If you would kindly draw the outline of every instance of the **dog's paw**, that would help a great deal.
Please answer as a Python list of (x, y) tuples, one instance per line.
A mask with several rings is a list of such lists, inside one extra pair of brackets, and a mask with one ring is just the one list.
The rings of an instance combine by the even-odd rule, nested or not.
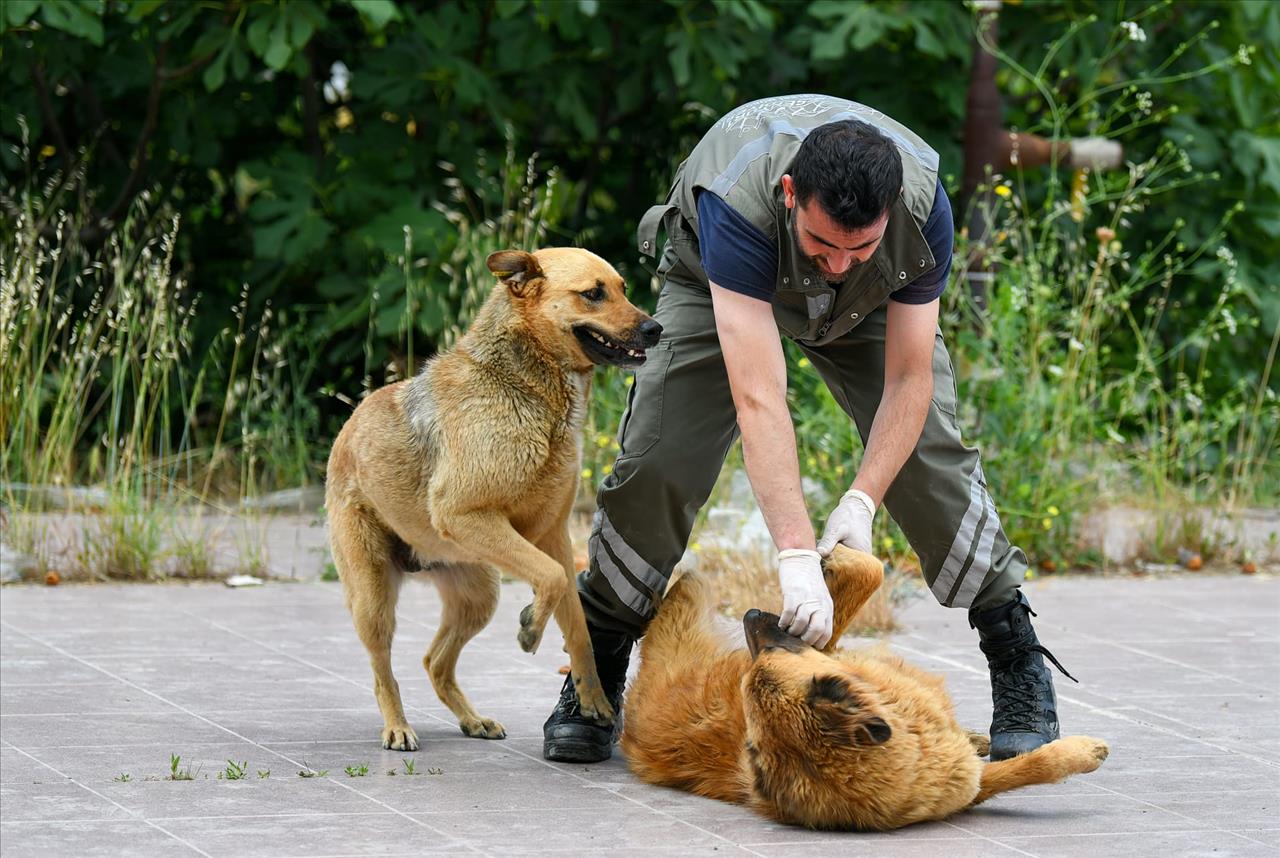
[(531, 654), (537, 651), (546, 623), (535, 623), (535, 614), (534, 607), (531, 603), (523, 608), (520, 614), (520, 628), (517, 634), (517, 641), (522, 649)]
[(473, 719), (468, 719), (460, 722), (460, 728), (465, 735), (472, 738), (493, 739), (504, 739), (506, 735), (504, 726), (499, 722), (489, 718), (480, 717)]
[(990, 751), (990, 739), (987, 734), (970, 731), (967, 735), (976, 755), (980, 757), (987, 757)]
[(598, 681), (584, 680), (576, 676), (573, 681), (581, 712), (587, 718), (602, 726), (608, 726), (614, 722), (615, 713)]
[(1087, 736), (1067, 736), (1050, 745), (1060, 745), (1069, 755), (1069, 768), (1072, 773), (1088, 773), (1097, 769), (1109, 754), (1109, 746), (1105, 741)]
[(385, 727), (382, 732), (382, 747), (387, 750), (406, 751), (416, 751), (419, 747), (419, 741), (414, 730), (406, 724)]

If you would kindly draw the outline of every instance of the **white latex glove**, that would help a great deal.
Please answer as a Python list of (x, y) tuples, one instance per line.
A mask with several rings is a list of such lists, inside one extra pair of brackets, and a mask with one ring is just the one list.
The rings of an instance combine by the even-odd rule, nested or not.
[(831, 639), (833, 621), (833, 603), (825, 583), (818, 552), (804, 549), (787, 549), (778, 553), (778, 575), (784, 599), (783, 610), (779, 619), (779, 627), (814, 647), (821, 648)]
[(872, 553), (872, 523), (876, 510), (876, 506), (870, 497), (860, 490), (851, 488), (842, 497), (839, 503), (829, 516), (822, 536), (817, 545), (817, 552), (824, 557), (829, 556), (837, 543), (842, 543), (851, 548), (868, 553)]
[(1069, 166), (1076, 168), (1088, 168), (1096, 170), (1113, 169), (1119, 166), (1123, 160), (1123, 147), (1118, 142), (1101, 137), (1086, 137), (1069, 140)]

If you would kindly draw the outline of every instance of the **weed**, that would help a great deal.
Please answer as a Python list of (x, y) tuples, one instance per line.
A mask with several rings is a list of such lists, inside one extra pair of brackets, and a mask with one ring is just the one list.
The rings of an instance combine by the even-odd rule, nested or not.
[(187, 781), (194, 780), (196, 775), (198, 775), (201, 767), (197, 767), (195, 771), (193, 772), (189, 763), (186, 767), (181, 767), (181, 757), (177, 754), (170, 753), (170, 774), (168, 779), (174, 781)]
[(332, 561), (328, 561), (324, 565), (321, 577), (321, 581), (338, 581), (340, 578), (336, 565)]
[(227, 760), (227, 765), (224, 771), (219, 773), (219, 779), (236, 780), (242, 779), (246, 776), (247, 766), (247, 761), (238, 763), (232, 760)]
[(269, 769), (267, 770), (258, 770), (257, 775), (259, 779), (264, 779), (269, 777), (271, 773)]
[(112, 779), (114, 780), (112, 781), (125, 783), (132, 780), (132, 776), (127, 773), (122, 773)]
[(358, 766), (347, 766), (344, 770), (349, 777), (363, 777), (367, 775), (368, 771), (368, 764), (361, 764)]
[(424, 772), (428, 775), (443, 775), (443, 769), (439, 767), (430, 767)]
[(406, 775), (414, 775), (416, 763), (411, 759), (406, 757), (401, 759), (404, 767)]
[(304, 761), (305, 768), (297, 773), (299, 776), (305, 778), (322, 778), (328, 775), (328, 769), (318, 770), (313, 769), (309, 764)]

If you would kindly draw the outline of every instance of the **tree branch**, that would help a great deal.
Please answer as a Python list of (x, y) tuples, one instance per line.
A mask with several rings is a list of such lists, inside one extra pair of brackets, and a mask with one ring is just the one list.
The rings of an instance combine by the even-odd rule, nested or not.
[(158, 48), (153, 75), (148, 96), (145, 119), (135, 146), (132, 171), (115, 200), (101, 219), (102, 223), (116, 220), (127, 207), (140, 185), (147, 163), (147, 147), (156, 127), (161, 94), (165, 78), (164, 73), (164, 61), (168, 51), (168, 42), (162, 42)]
[(46, 125), (52, 133), (60, 154), (69, 172), (73, 166), (73, 154), (69, 143), (62, 127), (58, 120), (50, 95), (48, 83), (43, 67), (33, 59), (30, 64), (32, 76)]

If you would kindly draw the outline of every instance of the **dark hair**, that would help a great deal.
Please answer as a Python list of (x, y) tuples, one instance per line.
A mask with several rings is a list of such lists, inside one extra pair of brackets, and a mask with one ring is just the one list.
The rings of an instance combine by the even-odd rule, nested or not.
[(901, 191), (903, 174), (901, 156), (893, 142), (872, 125), (858, 120), (843, 120), (820, 126), (812, 130), (801, 144), (790, 169), (796, 200), (804, 206), (816, 195), (824, 212), (844, 228), (852, 230), (866, 227), (878, 220)]

